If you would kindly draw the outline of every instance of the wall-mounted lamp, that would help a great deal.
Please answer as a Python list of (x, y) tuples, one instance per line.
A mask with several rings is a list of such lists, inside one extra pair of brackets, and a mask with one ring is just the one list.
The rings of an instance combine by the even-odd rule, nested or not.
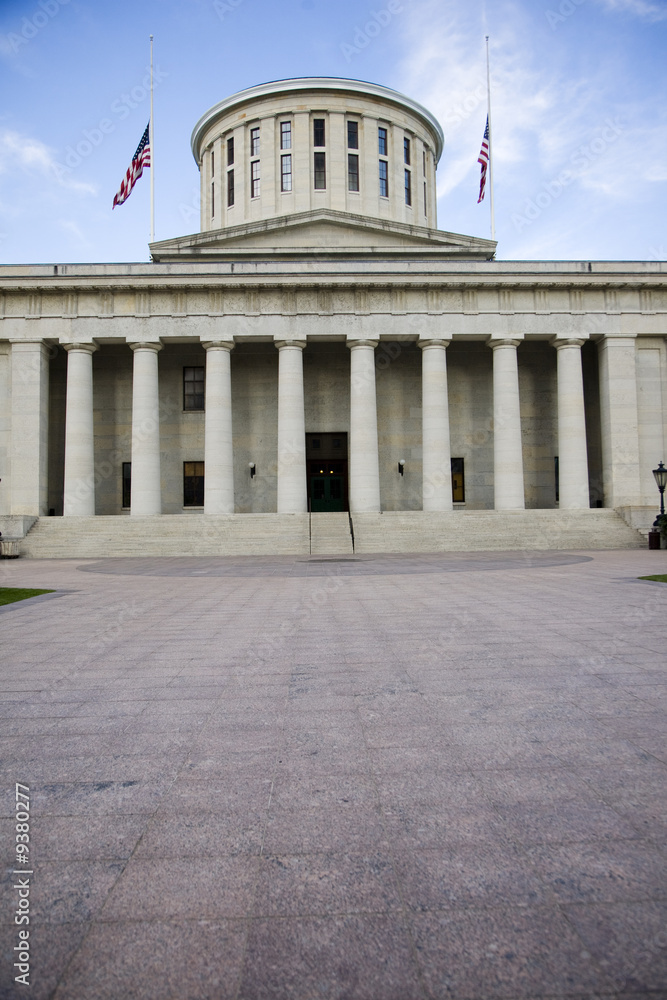
[(401, 459), (399, 460), (398, 461), (398, 471), (399, 475), (403, 476), (404, 474), (405, 459)]
[(250, 462), (249, 464), (250, 474), (251, 479), (255, 477), (256, 473), (256, 466), (254, 462)]

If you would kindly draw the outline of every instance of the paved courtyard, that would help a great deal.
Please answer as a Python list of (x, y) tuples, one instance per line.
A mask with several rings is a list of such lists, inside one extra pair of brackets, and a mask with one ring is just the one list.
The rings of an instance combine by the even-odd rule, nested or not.
[[(637, 576), (667, 571), (667, 552), (489, 553), (344, 558), (141, 559), (0, 562), (0, 585), (56, 588), (58, 592), (0, 610), (2, 818), (4, 854), (1, 997), (68, 1000), (438, 1000), (667, 998), (667, 726), (667, 585), (637, 581)], [(30, 875), (14, 875), (15, 782), (30, 789)], [(21, 879), (29, 884), (29, 989), (13, 981), (20, 926), (14, 923)]]

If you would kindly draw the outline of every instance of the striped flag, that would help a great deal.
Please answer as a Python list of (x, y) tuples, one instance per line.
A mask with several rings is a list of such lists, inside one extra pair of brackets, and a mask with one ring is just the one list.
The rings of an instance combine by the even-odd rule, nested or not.
[(479, 193), (478, 204), (483, 200), (485, 193), (487, 172), (489, 161), (489, 120), (487, 115), (486, 125), (482, 144), (478, 160), (481, 166), (480, 189)]
[(136, 182), (142, 175), (144, 167), (150, 167), (151, 163), (150, 144), (149, 134), (150, 128), (150, 121), (147, 126), (137, 149), (127, 170), (118, 192), (114, 197), (113, 208), (124, 203), (129, 196)]

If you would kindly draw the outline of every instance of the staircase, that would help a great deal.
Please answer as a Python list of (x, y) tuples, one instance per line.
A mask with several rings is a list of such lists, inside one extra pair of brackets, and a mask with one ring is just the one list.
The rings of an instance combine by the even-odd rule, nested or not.
[(638, 531), (628, 526), (621, 516), (613, 509), (553, 510), (532, 510), (510, 511), (476, 510), (457, 510), (449, 512), (387, 512), (380, 514), (354, 514), (353, 519), (356, 553), (413, 553), (447, 551), (533, 550), (554, 549), (633, 549), (646, 547), (646, 541)]
[(311, 555), (350, 554), (354, 552), (350, 529), (349, 516), (347, 512), (324, 512), (311, 514)]
[(21, 555), (30, 558), (74, 558), (180, 556), (288, 555), (332, 555), (386, 553), (418, 553), (448, 551), (571, 549), (634, 549), (647, 547), (642, 533), (630, 527), (617, 512), (608, 508), (572, 511), (544, 510), (507, 511), (397, 512), (353, 514), (354, 547), (347, 513), (207, 515), (60, 517), (39, 518), (20, 544)]

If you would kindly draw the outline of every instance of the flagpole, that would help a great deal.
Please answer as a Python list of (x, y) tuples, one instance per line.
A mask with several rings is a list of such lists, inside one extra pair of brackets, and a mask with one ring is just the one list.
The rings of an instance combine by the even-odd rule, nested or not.
[(154, 242), (155, 238), (154, 221), (154, 164), (155, 160), (154, 133), (153, 88), (153, 35), (150, 35), (150, 131), (149, 135), (150, 155), (150, 243)]
[(489, 53), (489, 37), (487, 34), (486, 40), (487, 80), (487, 100), (488, 114), (489, 144), (489, 179), (490, 201), (491, 227), (491, 235), (493, 240), (495, 240), (495, 225), (494, 202), (493, 179), (493, 154), (492, 135), (491, 112), (491, 99), (490, 76)]

